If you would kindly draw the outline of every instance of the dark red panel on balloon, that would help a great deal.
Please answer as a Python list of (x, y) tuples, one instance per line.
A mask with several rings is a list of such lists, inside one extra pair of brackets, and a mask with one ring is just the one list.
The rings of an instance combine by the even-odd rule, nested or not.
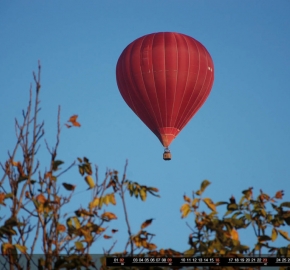
[(159, 139), (166, 148), (205, 102), (212, 88), (214, 77), (214, 68), (212, 58), (204, 46), (199, 42), (191, 37), (183, 34), (168, 32), (160, 32), (147, 35), (137, 39), (127, 46), (119, 58), (116, 69), (117, 83), (121, 94), (128, 105), (136, 114)]

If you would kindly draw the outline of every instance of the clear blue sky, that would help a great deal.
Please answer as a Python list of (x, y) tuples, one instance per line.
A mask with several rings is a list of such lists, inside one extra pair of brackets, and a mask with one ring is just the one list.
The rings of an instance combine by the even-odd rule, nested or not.
[[(284, 200), (290, 199), (290, 93), (289, 89), (290, 63), (290, 2), (286, 0), (274, 1), (170, 1), (147, 0), (143, 1), (64, 1), (0, 1), (0, 94), (1, 106), (0, 161), (5, 162), (7, 150), (12, 148), (15, 143), (14, 128), (14, 117), (21, 117), (21, 110), (27, 106), (29, 86), (33, 80), (32, 71), (37, 69), (37, 59), (41, 60), (42, 68), (41, 110), (40, 118), (45, 120), (46, 138), (50, 144), (55, 143), (57, 108), (61, 104), (61, 119), (63, 123), (73, 114), (78, 114), (82, 127), (78, 129), (63, 129), (59, 157), (68, 165), (79, 156), (87, 156), (95, 164), (99, 165), (100, 179), (104, 176), (106, 168), (123, 171), (125, 160), (129, 160), (128, 179), (160, 189), (161, 198), (149, 197), (144, 204), (132, 197), (127, 200), (132, 229), (136, 233), (144, 219), (156, 218), (148, 230), (157, 235), (153, 241), (160, 248), (171, 248), (182, 251), (188, 249), (187, 238), (190, 232), (184, 221), (194, 224), (193, 215), (185, 220), (181, 220), (179, 210), (183, 202), (183, 193), (191, 194), (192, 190), (197, 190), (202, 180), (207, 179), (212, 182), (204, 196), (211, 197), (215, 202), (227, 199), (233, 195), (239, 199), (243, 190), (253, 186), (256, 197), (260, 188), (271, 196), (281, 189), (285, 190)], [(158, 140), (126, 105), (118, 91), (115, 75), (115, 66), (121, 52), (131, 42), (142, 35), (161, 31), (171, 31), (183, 33), (199, 40), (209, 50), (215, 65), (215, 79), (212, 91), (206, 103), (171, 145), (172, 161), (166, 163), (162, 158), (163, 148)], [(119, 240), (114, 251), (124, 250), (127, 233), (121, 207), (109, 208), (120, 218), (112, 223), (112, 228), (120, 229), (114, 238)], [(78, 185), (77, 191), (85, 190), (86, 185), (75, 168), (58, 180)], [(68, 211), (72, 212), (81, 205), (87, 207), (90, 192), (84, 192), (75, 196), (74, 203)], [(49, 156), (42, 140), (39, 158), (44, 168), (49, 166)], [(101, 240), (95, 248), (96, 253), (110, 247), (114, 240)], [(249, 233), (242, 235), (242, 243), (253, 243), (252, 228), (248, 228)], [(285, 244), (284, 240), (276, 243)], [(63, 194), (68, 192), (61, 188)]]

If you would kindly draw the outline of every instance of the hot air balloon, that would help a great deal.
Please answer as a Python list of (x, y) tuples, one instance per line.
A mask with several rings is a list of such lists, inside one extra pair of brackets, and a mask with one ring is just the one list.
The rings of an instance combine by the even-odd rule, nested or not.
[(191, 37), (180, 33), (170, 32), (160, 32), (146, 35), (139, 38), (128, 45), (121, 54), (118, 60), (116, 68), (116, 77), (119, 90), (123, 98), (127, 104), (133, 111), (158, 138), (165, 148), (163, 156), (164, 160), (171, 160), (171, 155), (169, 146), (179, 133), (205, 102), (211, 90), (214, 79), (214, 67), (212, 59), (205, 47), (198, 41)]

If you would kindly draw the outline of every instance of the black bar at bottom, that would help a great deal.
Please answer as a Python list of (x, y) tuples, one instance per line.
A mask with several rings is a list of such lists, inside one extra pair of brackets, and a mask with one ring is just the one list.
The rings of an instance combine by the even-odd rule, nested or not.
[(240, 266), (238, 267), (247, 266), (290, 266), (290, 258), (286, 257), (239, 257), (235, 258), (223, 257), (107, 257), (106, 262), (107, 266), (113, 266), (111, 267), (122, 266), (137, 266), (141, 267), (154, 266), (215, 266)]

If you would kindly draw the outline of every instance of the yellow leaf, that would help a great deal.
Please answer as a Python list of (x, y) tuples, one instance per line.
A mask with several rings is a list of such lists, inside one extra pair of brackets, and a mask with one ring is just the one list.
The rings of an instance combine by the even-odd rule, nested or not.
[(25, 254), (27, 249), (27, 247), (17, 244), (14, 245), (21, 253)]
[(232, 229), (231, 234), (231, 238), (234, 240), (239, 240), (239, 236), (238, 232), (234, 229)]
[(75, 241), (75, 244), (76, 250), (83, 250), (83, 246), (82, 242), (77, 241), (76, 243)]
[(181, 218), (185, 218), (191, 211), (190, 209), (190, 205), (187, 203), (186, 203), (182, 205), (180, 209), (180, 212), (182, 212), (182, 214)]
[(95, 232), (97, 234), (99, 234), (105, 231), (107, 229), (100, 227), (99, 226)]
[(101, 218), (107, 221), (114, 219), (117, 219), (117, 217), (114, 213), (108, 212), (106, 212), (102, 214)]
[(74, 225), (76, 229), (78, 229), (82, 226), (81, 225), (78, 218), (75, 216), (71, 218), (74, 222)]
[(272, 230), (272, 233), (271, 238), (273, 242), (275, 241), (278, 235), (277, 231), (274, 227)]
[(90, 201), (89, 208), (91, 210), (99, 205), (100, 200), (97, 196), (91, 203)]
[(198, 198), (194, 198), (192, 201), (191, 206), (194, 207), (197, 205), (195, 204), (201, 200)]
[(142, 188), (140, 191), (140, 196), (142, 201), (145, 201), (146, 199), (147, 194), (146, 193), (146, 188)]
[(150, 225), (151, 224), (153, 219), (150, 219), (146, 220), (146, 221), (142, 223), (141, 228), (142, 229), (143, 229)]
[(85, 180), (91, 189), (94, 188), (95, 184), (93, 179), (92, 176), (89, 175), (85, 177)]
[(109, 195), (105, 195), (104, 199), (104, 203), (108, 206), (110, 202), (110, 196)]
[(111, 193), (109, 196), (110, 200), (110, 204), (111, 203), (114, 205), (116, 205), (116, 202), (114, 193)]
[(215, 205), (210, 198), (204, 198), (203, 200), (206, 204), (209, 209), (211, 209), (211, 210), (216, 212), (216, 206)]
[(137, 247), (139, 247), (137, 248), (141, 247), (141, 240), (139, 236), (138, 235), (133, 237), (133, 241), (136, 246)]

